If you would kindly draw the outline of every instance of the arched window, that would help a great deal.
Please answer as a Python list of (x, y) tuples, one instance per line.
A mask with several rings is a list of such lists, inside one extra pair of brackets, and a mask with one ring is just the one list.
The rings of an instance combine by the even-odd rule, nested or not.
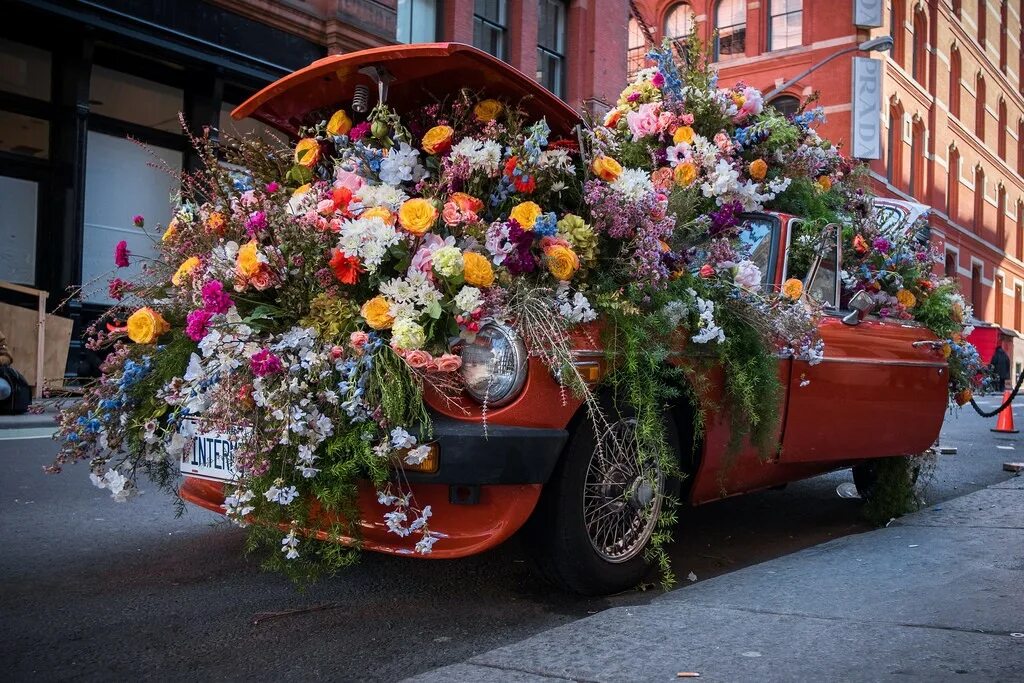
[(714, 44), (714, 59), (719, 60), (724, 60), (741, 57), (745, 54), (746, 15), (746, 0), (720, 0), (715, 10), (715, 22), (714, 26), (716, 33)]
[(1002, 326), (1003, 321), (1004, 279), (1002, 275), (995, 275), (993, 282), (995, 305), (994, 318), (993, 322), (998, 326)]
[(794, 115), (799, 111), (800, 105), (800, 101), (797, 97), (790, 95), (780, 95), (769, 102), (778, 112), (788, 117)]
[(925, 135), (924, 122), (919, 116), (915, 115), (912, 125), (911, 148), (910, 179), (908, 187), (910, 193), (914, 198), (924, 201), (925, 151)]
[(987, 18), (987, 0), (978, 0), (977, 33), (977, 38), (983, 50), (986, 48)]
[(1017, 260), (1024, 260), (1024, 201), (1018, 199), (1016, 206), (1016, 214), (1017, 218), (1015, 250)]
[(946, 277), (954, 278), (957, 274), (957, 254), (951, 251), (947, 251), (945, 256), (944, 273)]
[(1008, 245), (1006, 243), (1005, 224), (1006, 210), (1006, 188), (1001, 182), (998, 187), (997, 202), (996, 243), (999, 248), (1005, 250)]
[(890, 7), (890, 33), (893, 40), (893, 46), (890, 53), (892, 59), (903, 67), (904, 47), (904, 37), (905, 31), (904, 24), (906, 12), (903, 0), (892, 0)]
[(980, 320), (983, 313), (982, 287), (983, 271), (983, 265), (977, 263), (972, 264), (971, 275), (971, 303), (974, 309), (974, 317)]
[(915, 10), (913, 24), (914, 28), (912, 52), (912, 67), (911, 71), (913, 79), (923, 86), (927, 88), (927, 22), (923, 10)]
[(985, 142), (986, 104), (986, 85), (983, 75), (979, 72), (976, 78), (976, 101), (975, 132), (978, 138)]
[(980, 165), (976, 167), (974, 176), (974, 192), (973, 231), (976, 235), (984, 235), (985, 175), (983, 168)]
[(954, 44), (951, 52), (950, 61), (949, 102), (950, 114), (960, 119), (961, 83), (961, 61), (960, 52)]
[(892, 186), (898, 187), (902, 181), (903, 111), (899, 104), (894, 102), (890, 106), (890, 118), (888, 134), (887, 165), (887, 179)]
[(947, 187), (947, 213), (952, 221), (958, 222), (960, 175), (960, 157), (959, 152), (955, 146), (951, 145), (949, 149), (948, 162)]
[(680, 3), (671, 7), (665, 16), (663, 28), (663, 37), (673, 40), (677, 39), (684, 40), (689, 37), (694, 24), (694, 12), (688, 4)]
[(646, 48), (645, 37), (638, 22), (635, 18), (630, 17), (628, 24), (628, 33), (627, 66), (628, 76), (631, 81), (636, 72), (645, 67), (645, 60)]
[(997, 147), (997, 152), (999, 157), (1005, 161), (1006, 160), (1007, 116), (1007, 106), (1004, 99), (1001, 96), (998, 105)]
[(1008, 24), (1008, 15), (1007, 0), (1002, 0), (1000, 7), (1000, 21), (999, 56), (999, 62), (1000, 70), (1005, 74), (1007, 71), (1007, 45), (1009, 29)]
[(769, 0), (768, 44), (771, 51), (802, 45), (802, 0)]

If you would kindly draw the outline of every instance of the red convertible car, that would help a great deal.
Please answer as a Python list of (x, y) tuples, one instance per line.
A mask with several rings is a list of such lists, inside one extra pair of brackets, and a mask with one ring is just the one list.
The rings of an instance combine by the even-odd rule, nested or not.
[[(405, 472), (418, 501), (445, 519), (445, 537), (429, 558), (458, 558), (494, 548), (527, 524), (546, 572), (571, 591), (605, 593), (635, 585), (648, 569), (644, 556), (670, 483), (657, 473), (638, 472), (634, 457), (594, 448), (596, 438), (577, 401), (562, 402), (561, 389), (542, 362), (530, 356), (511, 328), (490, 322), (462, 354), (489, 354), (503, 393), (489, 393), (486, 435), (480, 404), (467, 394), (458, 407), (433, 400), (436, 441), (430, 458), (419, 471)], [(915, 323), (876, 318), (841, 298), (839, 239), (807, 273), (790, 273), (788, 244), (799, 225), (799, 217), (763, 212), (746, 216), (745, 236), (762, 271), (765, 286), (779, 288), (788, 277), (803, 276), (807, 293), (825, 307), (819, 333), (826, 344), (824, 361), (815, 365), (793, 358), (778, 358), (778, 375), (784, 389), (779, 404), (778, 449), (767, 458), (752, 446), (729, 453), (730, 430), (725, 415), (708, 415), (705, 431), (694, 444), (692, 407), (686, 403), (670, 407), (665, 418), (685, 476), (681, 492), (685, 503), (696, 505), (844, 468), (870, 469), (873, 458), (920, 454), (936, 440), (947, 404), (947, 366), (931, 332)], [(487, 54), (461, 44), (437, 44), (372, 50), (324, 59), (265, 88), (234, 112), (235, 118), (254, 117), (293, 135), (305, 112), (351, 98), (355, 85), (390, 89), (389, 103), (416, 102), (424, 79), (493, 92), (512, 98), (523, 97), (531, 114), (545, 116), (553, 129), (568, 132), (579, 122), (576, 112), (525, 76)], [(412, 541), (388, 533), (372, 487), (361, 492), (363, 548), (380, 552), (411, 555)], [(188, 501), (222, 513), (223, 482), (198, 476), (205, 453), (182, 464), (186, 477), (180, 493)], [(597, 381), (605, 370), (602, 350), (581, 342), (575, 360), (585, 378)], [(613, 413), (614, 429), (626, 435), (633, 425), (629, 414)], [(196, 449), (208, 447), (198, 438)]]

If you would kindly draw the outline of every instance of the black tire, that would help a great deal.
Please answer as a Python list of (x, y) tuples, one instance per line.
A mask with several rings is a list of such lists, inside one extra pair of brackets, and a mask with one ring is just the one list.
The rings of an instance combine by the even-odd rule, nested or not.
[[(587, 480), (598, 437), (590, 420), (584, 417), (575, 428), (567, 446), (543, 492), (540, 500), (527, 528), (527, 536), (537, 568), (545, 578), (561, 589), (585, 595), (604, 595), (623, 591), (638, 585), (650, 570), (645, 551), (656, 528), (657, 518), (667, 495), (675, 497), (679, 489), (679, 479), (656, 473), (662, 487), (651, 496), (651, 487), (642, 475), (637, 475), (631, 484), (624, 482), (630, 476), (625, 474), (621, 483), (601, 486), (592, 481), (588, 490)], [(590, 535), (586, 521), (585, 491), (596, 491), (610, 503), (593, 502), (589, 505), (611, 505), (622, 511), (622, 519), (636, 519), (635, 533), (625, 532), (632, 540), (614, 560), (600, 553)], [(605, 399), (600, 402), (610, 425), (632, 421), (632, 412)], [(675, 423), (670, 414), (664, 416), (668, 445), (678, 455), (679, 446)], [(620, 513), (597, 511), (591, 506), (590, 515), (616, 515)], [(595, 463), (595, 473), (602, 470), (600, 461)], [(652, 526), (639, 520), (653, 518)], [(640, 508), (646, 497), (651, 503)]]
[[(868, 501), (872, 498), (878, 479), (878, 473), (877, 468), (879, 460), (875, 459), (860, 464), (852, 467), (852, 473), (855, 485), (862, 500)], [(920, 474), (920, 465), (915, 465), (912, 471), (912, 485), (916, 485)]]

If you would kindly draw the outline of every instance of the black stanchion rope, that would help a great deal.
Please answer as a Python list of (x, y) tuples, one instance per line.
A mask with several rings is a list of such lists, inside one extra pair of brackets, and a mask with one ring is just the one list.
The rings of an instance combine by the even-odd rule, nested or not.
[(1019, 392), (1024, 381), (1024, 372), (1022, 372), (1018, 378), (1016, 385), (1007, 399), (996, 410), (989, 412), (983, 411), (974, 400), (973, 395), (970, 401), (971, 404), (979, 415), (986, 418), (993, 417), (1010, 405)]

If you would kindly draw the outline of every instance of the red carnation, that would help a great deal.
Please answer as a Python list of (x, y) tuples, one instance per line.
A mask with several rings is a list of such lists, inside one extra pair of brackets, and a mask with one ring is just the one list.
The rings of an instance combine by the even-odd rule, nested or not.
[(126, 240), (122, 240), (116, 244), (115, 251), (115, 263), (118, 268), (129, 267), (129, 257), (130, 253), (127, 247)]
[(341, 250), (334, 250), (331, 258), (329, 264), (334, 273), (335, 277), (343, 284), (352, 285), (357, 283), (360, 274), (364, 271), (357, 257), (346, 256)]

